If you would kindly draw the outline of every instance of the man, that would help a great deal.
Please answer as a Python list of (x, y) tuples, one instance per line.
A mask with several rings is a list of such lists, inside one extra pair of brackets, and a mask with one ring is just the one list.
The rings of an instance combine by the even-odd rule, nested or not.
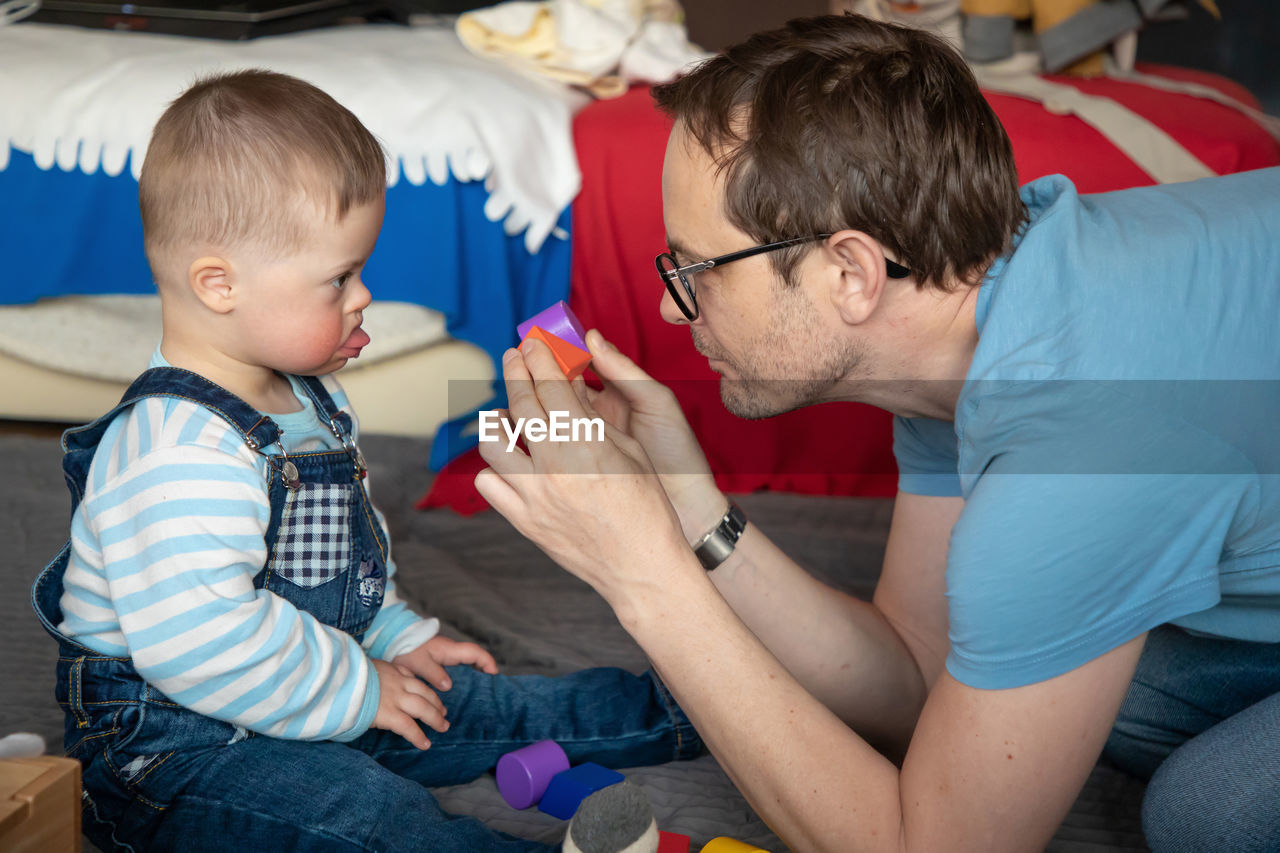
[(1019, 192), (1008, 140), (958, 56), (931, 36), (854, 17), (809, 19), (757, 36), (655, 93), (675, 121), (662, 176), (669, 254), (659, 255), (664, 318), (684, 324), (721, 378), (724, 404), (743, 417), (763, 417), (825, 400), (864, 400), (893, 412), (901, 480), (880, 581), (870, 604), (816, 582), (727, 507), (673, 398), (594, 331), (587, 336), (604, 392), (559, 381), (552, 356), (536, 345), (504, 359), (513, 416), (600, 413), (611, 425), (604, 443), (535, 444), (529, 456), (486, 445), (480, 493), (565, 568), (594, 586), (648, 655), (721, 764), (764, 820), (795, 850), (1037, 850), (1045, 847), (1101, 752), (1150, 781), (1143, 820), (1153, 850), (1275, 850), (1280, 832), (1280, 448), (1280, 354), (1272, 329), (1280, 311), (1280, 170), (1082, 199), (1062, 177), (1038, 180)]

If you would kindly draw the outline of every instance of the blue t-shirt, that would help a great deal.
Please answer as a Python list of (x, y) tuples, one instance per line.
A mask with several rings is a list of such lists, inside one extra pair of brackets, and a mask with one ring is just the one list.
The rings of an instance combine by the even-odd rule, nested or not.
[(946, 574), (951, 643), (947, 670), (966, 685), (995, 689), (1039, 682), (1072, 669), (1166, 621), (1209, 636), (1280, 642), (1280, 168), (1213, 179), (1081, 197), (1061, 175), (1040, 179), (1022, 188), (1031, 218), (1010, 254), (994, 262), (979, 290), (976, 312), (979, 342), (952, 422), (896, 418), (895, 449), (905, 493), (964, 496), (966, 505), (951, 537)]

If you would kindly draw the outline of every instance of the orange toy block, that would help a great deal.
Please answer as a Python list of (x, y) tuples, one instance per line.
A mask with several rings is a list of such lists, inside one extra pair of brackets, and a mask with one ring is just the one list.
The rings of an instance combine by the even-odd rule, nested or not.
[(543, 342), (552, 352), (555, 357), (560, 368), (569, 380), (582, 374), (591, 361), (591, 354), (537, 326), (533, 326), (525, 337), (525, 341), (535, 338)]
[(690, 853), (691, 838), (685, 835), (663, 831), (660, 831), (658, 847), (656, 853)]

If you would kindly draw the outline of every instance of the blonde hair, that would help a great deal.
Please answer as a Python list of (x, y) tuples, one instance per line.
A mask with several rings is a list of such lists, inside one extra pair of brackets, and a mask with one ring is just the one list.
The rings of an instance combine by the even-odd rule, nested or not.
[(308, 210), (319, 209), (339, 223), (350, 209), (381, 199), (386, 183), (384, 154), (376, 139), (351, 112), (315, 86), (293, 77), (263, 70), (247, 70), (202, 78), (168, 106), (154, 128), (139, 180), (139, 194), (146, 252), (157, 282), (162, 282), (165, 267), (179, 261), (174, 254), (191, 247), (232, 248), (246, 245), (267, 253), (284, 254), (299, 249), (309, 230)]

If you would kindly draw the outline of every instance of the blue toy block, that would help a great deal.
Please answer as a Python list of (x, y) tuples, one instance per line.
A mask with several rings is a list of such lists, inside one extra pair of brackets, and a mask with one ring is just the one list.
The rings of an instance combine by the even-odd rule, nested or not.
[(558, 774), (552, 778), (538, 805), (539, 810), (563, 820), (573, 817), (581, 801), (595, 792), (624, 780), (623, 774), (591, 762), (586, 762)]

